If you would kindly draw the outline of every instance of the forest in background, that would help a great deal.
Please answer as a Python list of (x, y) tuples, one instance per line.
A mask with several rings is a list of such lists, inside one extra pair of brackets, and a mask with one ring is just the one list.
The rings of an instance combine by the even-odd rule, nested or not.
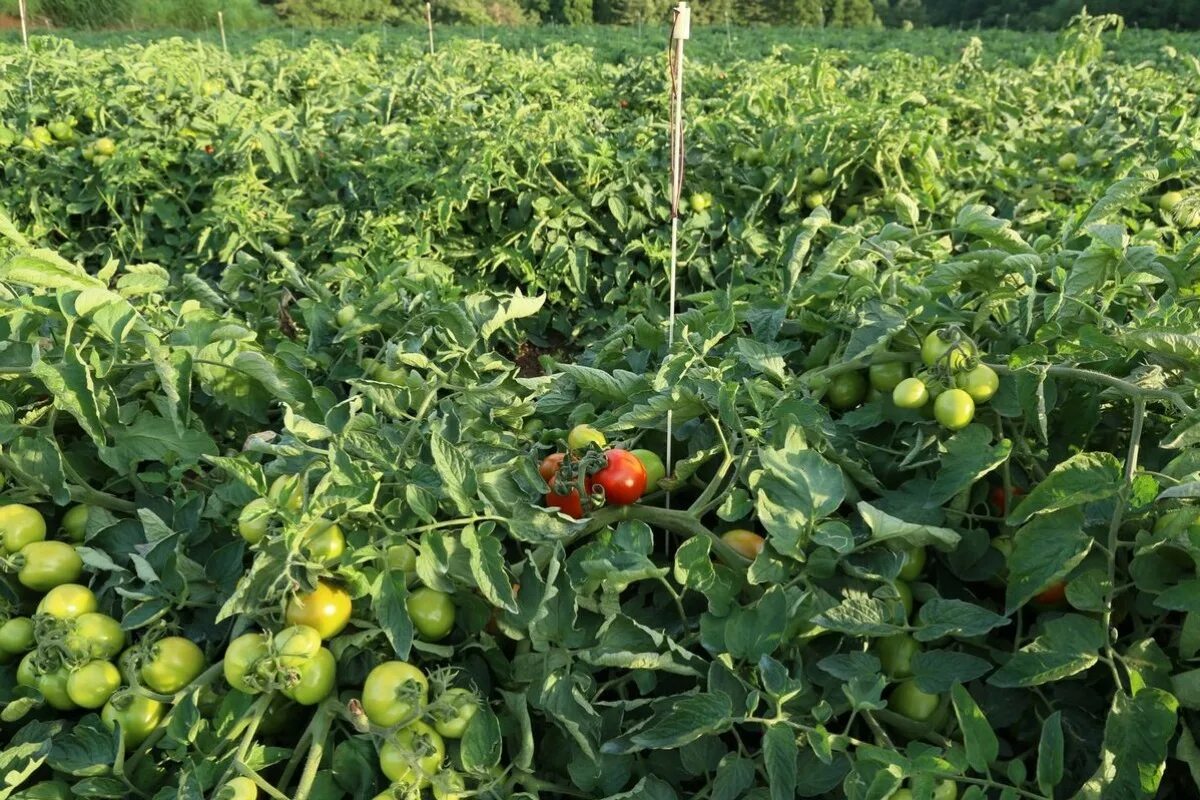
[[(697, 0), (692, 3), (697, 24), (778, 25), (820, 27), (977, 27), (1059, 29), (1083, 9), (1086, 0), (759, 0)], [(218, 11), (223, 11), (227, 26), (240, 29), (283, 23), (307, 28), (368, 23), (400, 24), (424, 20), (424, 0), (29, 0), (30, 12), (43, 24), (72, 28), (178, 28), (201, 29), (212, 25)], [(443, 24), (561, 24), (639, 24), (665, 19), (674, 0), (436, 0), (433, 5), (436, 20)], [(1194, 29), (1200, 26), (1200, 0), (1092, 0), (1085, 5), (1091, 14), (1120, 13), (1128, 25), (1141, 28)], [(16, 15), (17, 0), (0, 0), (0, 14)]]

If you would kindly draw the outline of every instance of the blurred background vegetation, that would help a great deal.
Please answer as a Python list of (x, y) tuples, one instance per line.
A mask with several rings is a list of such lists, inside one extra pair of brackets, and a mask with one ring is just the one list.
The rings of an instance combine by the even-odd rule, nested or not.
[[(424, 20), (424, 0), (27, 0), (31, 14), (40, 24), (63, 28), (204, 29), (215, 25), (217, 11), (222, 11), (228, 28), (241, 29), (287, 24), (303, 28), (368, 23), (403, 24)], [(1085, 0), (693, 0), (694, 13), (699, 24), (732, 25), (777, 25), (823, 27), (923, 27), (930, 26), (1058, 29), (1085, 6)], [(637, 24), (665, 20), (674, 0), (433, 0), (435, 18), (441, 24)], [(1120, 13), (1131, 27), (1185, 29), (1200, 27), (1200, 0), (1086, 0), (1089, 13)], [(18, 0), (0, 0), (0, 16), (16, 16)]]

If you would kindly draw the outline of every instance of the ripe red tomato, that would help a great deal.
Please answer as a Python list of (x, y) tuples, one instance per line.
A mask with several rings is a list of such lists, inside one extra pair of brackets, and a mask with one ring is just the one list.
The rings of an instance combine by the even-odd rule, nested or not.
[[(556, 493), (552, 490), (545, 495), (545, 506), (557, 508), (572, 518), (578, 519), (583, 516), (582, 501), (578, 491), (573, 489), (568, 494), (562, 495)], [(565, 457), (564, 453), (555, 453), (546, 457), (539, 466), (539, 471), (543, 479), (552, 486), (558, 471)]]
[[(997, 485), (992, 488), (989, 494), (989, 499), (992, 506), (1000, 516), (1006, 516), (1008, 511), (1008, 497), (1007, 499), (1003, 485)], [(1018, 486), (1012, 486), (1010, 493), (1011, 499), (1016, 500), (1025, 494), (1025, 490)]]
[(1048, 606), (1052, 606), (1060, 604), (1064, 602), (1066, 598), (1066, 584), (1063, 580), (1053, 584), (1049, 587), (1035, 596), (1034, 601), (1039, 604)]
[(607, 465), (588, 478), (586, 488), (590, 494), (598, 486), (603, 489), (606, 503), (610, 505), (628, 505), (637, 501), (645, 491), (647, 480), (646, 469), (640, 460), (630, 451), (614, 448), (605, 453)]

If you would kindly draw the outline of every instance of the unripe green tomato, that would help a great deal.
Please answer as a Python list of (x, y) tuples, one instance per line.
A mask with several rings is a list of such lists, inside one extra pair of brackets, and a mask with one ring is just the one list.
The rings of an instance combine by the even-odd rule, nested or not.
[(37, 679), (37, 688), (49, 706), (60, 711), (69, 711), (74, 710), (78, 707), (72, 699), (67, 688), (70, 675), (65, 665), (51, 671), (40, 674)]
[(838, 374), (831, 379), (825, 396), (832, 408), (839, 410), (846, 410), (854, 408), (862, 402), (865, 397), (867, 389), (867, 382), (860, 370)]
[(66, 686), (67, 694), (72, 702), (81, 708), (92, 709), (101, 708), (121, 686), (121, 676), (116, 666), (105, 660), (94, 660), (70, 672)]
[(908, 377), (908, 366), (903, 362), (885, 362), (871, 365), (868, 369), (868, 375), (871, 386), (876, 390), (882, 392), (891, 392), (903, 381)]
[(94, 142), (94, 149), (97, 154), (104, 156), (112, 156), (116, 150), (116, 144), (114, 140), (108, 137), (102, 137)]
[(921, 357), (926, 366), (932, 367), (940, 364), (949, 368), (951, 372), (957, 372), (965, 367), (969, 358), (975, 354), (975, 349), (972, 343), (964, 338), (956, 342), (942, 337), (945, 332), (949, 336), (949, 331), (936, 330), (929, 333), (922, 342), (921, 351)]
[(68, 540), (74, 543), (83, 543), (86, 531), (86, 526), (89, 515), (89, 507), (85, 505), (76, 505), (69, 509), (64, 515), (61, 522), (61, 527)]
[(284, 694), (301, 705), (310, 706), (320, 702), (333, 691), (336, 681), (336, 660), (330, 650), (321, 646), (314, 656), (298, 668), (299, 678), (298, 682), (284, 690)]
[(570, 450), (575, 451), (582, 451), (592, 444), (602, 449), (607, 443), (606, 436), (592, 425), (580, 424), (571, 429), (567, 437), (567, 443)]
[(345, 305), (338, 309), (335, 315), (335, 321), (338, 327), (345, 327), (355, 320), (357, 313), (357, 309), (352, 305)]
[(415, 570), (417, 555), (413, 547), (408, 544), (392, 545), (387, 549), (386, 556), (388, 570), (410, 573)]
[(456, 614), (456, 610), (450, 595), (427, 587), (421, 587), (410, 593), (406, 601), (409, 614), (420, 637), (426, 641), (435, 642), (445, 638), (453, 628)]
[(60, 585), (73, 583), (82, 575), (83, 561), (72, 545), (59, 541), (33, 541), (19, 551), (24, 563), (18, 573), (18, 581), (26, 587), (35, 591), (46, 592)]
[(6, 659), (32, 650), (35, 644), (34, 626), (32, 620), (28, 617), (13, 617), (0, 625), (0, 655)]
[(190, 640), (181, 636), (170, 636), (161, 639), (154, 643), (149, 654), (149, 658), (141, 666), (140, 675), (141, 681), (153, 691), (162, 694), (174, 694), (189, 684), (203, 672), (205, 665), (205, 657), (200, 647)]
[(238, 776), (231, 779), (222, 786), (215, 796), (215, 800), (257, 800), (259, 793), (258, 786), (250, 778), (243, 776)]
[(1159, 197), (1158, 206), (1160, 210), (1168, 214), (1173, 212), (1183, 199), (1183, 193), (1176, 191), (1168, 191)]
[(918, 409), (924, 407), (929, 402), (929, 393), (926, 384), (919, 379), (914, 377), (903, 379), (894, 389), (892, 395), (893, 401), (897, 407), (907, 409)]
[(1059, 156), (1056, 163), (1060, 171), (1074, 171), (1078, 166), (1078, 157), (1075, 153), (1069, 152)]
[(322, 647), (322, 638), (317, 630), (307, 625), (300, 624), (287, 627), (275, 634), (272, 644), (276, 658), (282, 667), (288, 669), (298, 669), (315, 656)]
[(975, 404), (982, 404), (988, 402), (995, 394), (999, 387), (999, 378), (995, 371), (990, 367), (984, 364), (980, 364), (971, 370), (956, 376), (955, 381), (956, 386), (970, 395)]
[(132, 692), (118, 692), (104, 704), (104, 708), (100, 713), (100, 718), (110, 731), (119, 726), (125, 735), (125, 751), (135, 750), (157, 729), (166, 706), (154, 699)]
[(301, 548), (310, 558), (328, 565), (337, 562), (346, 550), (345, 536), (339, 525), (330, 520), (322, 518), (312, 521), (301, 534)]
[(825, 196), (820, 192), (812, 192), (805, 195), (804, 199), (804, 203), (807, 208), (815, 210), (817, 208), (825, 205)]
[(118, 656), (125, 646), (126, 634), (117, 620), (105, 614), (96, 612), (87, 612), (76, 617), (74, 630), (68, 637), (66, 641), (68, 648), (78, 655), (103, 660), (110, 660)]
[(881, 638), (878, 645), (879, 657), (885, 673), (888, 677), (895, 679), (912, 677), (913, 672), (913, 662), (916, 656), (920, 651), (920, 645), (911, 635), (900, 633)]
[(261, 687), (256, 683), (251, 682), (247, 679), (256, 676), (256, 669), (259, 663), (268, 657), (270, 649), (267, 636), (262, 633), (253, 632), (244, 634), (232, 640), (226, 648), (223, 664), (223, 673), (226, 680), (232, 688), (247, 694), (255, 694), (261, 691)]
[(713, 201), (712, 195), (707, 193), (695, 193), (690, 196), (689, 201), (689, 206), (693, 212), (702, 212), (712, 207)]
[(428, 785), (430, 778), (438, 772), (445, 757), (445, 746), (442, 737), (429, 725), (419, 720), (398, 731), (386, 740), (380, 750), (379, 759), (382, 772), (392, 781), (422, 787)]
[(948, 779), (939, 782), (935, 785), (933, 795), (933, 800), (956, 800), (958, 793), (957, 782), (953, 780)]
[(298, 514), (303, 507), (304, 497), (303, 488), (300, 484), (299, 476), (293, 475), (281, 475), (274, 480), (268, 490), (268, 498), (274, 502), (276, 506), (289, 511), (294, 514)]
[(905, 581), (913, 581), (921, 575), (927, 560), (926, 550), (922, 545), (917, 547), (905, 548), (902, 552), (905, 557), (904, 563), (899, 572), (898, 577)]
[(272, 502), (265, 498), (255, 498), (248, 502), (242, 509), (238, 516), (237, 525), (238, 531), (242, 538), (250, 544), (256, 544), (262, 540), (268, 531), (274, 513)]
[(808, 180), (812, 185), (822, 186), (829, 182), (829, 172), (823, 167), (818, 166), (813, 168), (808, 174)]
[(951, 389), (944, 392), (937, 397), (934, 404), (934, 413), (937, 420), (942, 426), (950, 430), (959, 430), (967, 425), (972, 421), (975, 411), (975, 403), (971, 396), (965, 391), (961, 389)]
[(96, 611), (98, 607), (98, 602), (94, 592), (82, 585), (69, 583), (56, 586), (44, 595), (37, 607), (37, 612), (48, 614), (59, 619), (75, 619), (84, 614)]
[(442, 737), (456, 739), (462, 737), (470, 721), (478, 711), (480, 701), (473, 692), (464, 688), (457, 687), (449, 689), (438, 698), (438, 704), (435, 708), (433, 722), (435, 728)]
[(632, 451), (645, 468), (647, 476), (646, 485), (646, 491), (648, 492), (657, 488), (660, 481), (666, 477), (666, 470), (664, 462), (655, 452), (644, 449), (638, 449)]
[(914, 680), (907, 680), (897, 685), (893, 691), (888, 701), (888, 708), (894, 712), (902, 715), (916, 722), (924, 722), (930, 720), (939, 708), (941, 699), (939, 695), (926, 693), (919, 689)]
[(905, 581), (901, 580), (897, 580), (894, 585), (896, 590), (900, 597), (900, 602), (905, 612), (905, 617), (908, 618), (911, 614), (914, 606), (912, 590), (909, 584)]
[(38, 510), (22, 504), (9, 504), (0, 507), (0, 538), (2, 538), (3, 548), (8, 555), (20, 552), (28, 543), (45, 540), (47, 530), (44, 518)]

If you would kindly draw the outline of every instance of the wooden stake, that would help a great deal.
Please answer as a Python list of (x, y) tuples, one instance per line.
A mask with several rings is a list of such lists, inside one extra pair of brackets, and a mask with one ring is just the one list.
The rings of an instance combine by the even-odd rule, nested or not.
[(434, 44), (434, 36), (432, 18), (432, 6), (431, 2), (426, 2), (425, 7), (428, 32), (430, 54), (433, 55), (435, 51)]
[(29, 48), (28, 37), (28, 27), (27, 16), (28, 16), (26, 0), (19, 0), (18, 2), (22, 37), (24, 48), (27, 52)]
[(228, 49), (222, 11), (218, 11), (217, 14), (221, 40), (224, 52), (228, 55)]
[[(669, 287), (668, 351), (673, 348), (676, 311), (679, 215), (684, 177), (685, 160), (683, 106), (684, 44), (690, 37), (690, 8), (686, 2), (680, 2), (675, 8), (672, 28), (670, 56), (671, 106), (670, 135), (670, 162), (671, 245)], [(668, 475), (672, 473), (673, 413), (669, 408), (667, 415), (666, 466)], [(666, 499), (669, 508), (670, 500), (669, 493)]]

